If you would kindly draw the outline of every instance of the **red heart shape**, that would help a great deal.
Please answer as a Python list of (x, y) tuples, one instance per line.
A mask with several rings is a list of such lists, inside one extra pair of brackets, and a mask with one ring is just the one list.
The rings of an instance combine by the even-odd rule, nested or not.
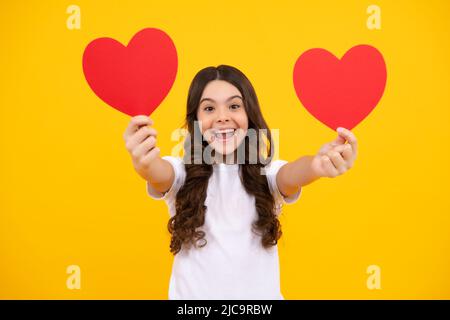
[(168, 35), (159, 29), (147, 28), (136, 33), (126, 47), (112, 38), (98, 38), (89, 43), (83, 54), (83, 71), (88, 84), (97, 96), (112, 107), (130, 116), (141, 115), (150, 115), (160, 104), (167, 95), (175, 81), (178, 65), (177, 53), (174, 43)]
[(305, 108), (318, 120), (335, 131), (340, 126), (351, 130), (365, 118), (375, 107), (383, 95), (387, 76), (385, 63), (382, 54), (374, 47), (367, 45), (357, 45), (347, 51), (341, 60), (336, 57), (325, 49), (317, 48), (311, 49), (303, 53), (296, 62), (293, 75), (294, 86), (298, 97)]

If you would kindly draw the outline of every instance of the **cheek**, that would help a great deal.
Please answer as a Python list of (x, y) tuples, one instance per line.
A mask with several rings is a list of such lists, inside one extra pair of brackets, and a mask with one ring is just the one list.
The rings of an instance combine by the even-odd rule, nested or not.
[[(197, 121), (201, 122), (201, 129), (202, 133), (206, 130), (210, 128), (212, 124), (212, 121), (207, 117), (200, 115), (196, 118), (198, 119)], [(200, 126), (200, 123), (199, 124)]]
[(246, 114), (245, 113), (241, 115), (237, 120), (238, 123), (240, 128), (244, 129), (244, 130), (248, 129), (248, 118)]

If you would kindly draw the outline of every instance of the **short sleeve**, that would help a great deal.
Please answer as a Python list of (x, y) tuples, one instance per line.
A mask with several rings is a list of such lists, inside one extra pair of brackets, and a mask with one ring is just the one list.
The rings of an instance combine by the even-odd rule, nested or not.
[(285, 160), (275, 160), (265, 167), (265, 172), (269, 187), (270, 190), (274, 198), (276, 207), (276, 213), (277, 215), (281, 213), (281, 209), (284, 203), (290, 204), (295, 203), (299, 198), (301, 194), (302, 189), (300, 188), (298, 192), (288, 197), (284, 197), (279, 190), (276, 180), (277, 174), (281, 167), (289, 162)]
[(184, 183), (186, 177), (186, 173), (184, 163), (181, 157), (165, 156), (161, 158), (167, 161), (173, 166), (174, 172), (174, 181), (168, 192), (162, 193), (154, 189), (151, 184), (147, 181), (146, 183), (147, 187), (147, 192), (150, 197), (156, 200), (165, 200), (169, 207), (169, 211), (173, 217), (174, 213), (175, 206), (174, 206), (177, 193)]

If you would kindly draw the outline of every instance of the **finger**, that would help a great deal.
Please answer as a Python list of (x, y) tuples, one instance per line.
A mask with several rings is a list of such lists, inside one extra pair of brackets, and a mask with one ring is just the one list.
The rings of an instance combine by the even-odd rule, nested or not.
[(327, 177), (334, 177), (338, 175), (339, 175), (339, 173), (332, 163), (330, 158), (327, 156), (322, 156), (322, 163), (323, 169), (326, 174)]
[(347, 140), (352, 147), (354, 153), (358, 152), (357, 151), (358, 145), (356, 137), (351, 131), (345, 128), (341, 127), (337, 128), (337, 130), (340, 136), (341, 136), (346, 140)]
[(133, 150), (143, 143), (151, 137), (153, 137), (156, 142), (156, 135), (151, 134), (156, 130), (146, 127), (142, 127), (130, 140), (131, 149)]
[(140, 162), (141, 162), (142, 165), (147, 165), (151, 163), (154, 159), (160, 155), (160, 150), (158, 147), (154, 147), (151, 151), (149, 151), (146, 155), (142, 157)]
[(144, 124), (153, 125), (154, 121), (148, 116), (142, 115), (138, 115), (134, 117), (130, 120), (130, 121), (136, 125), (140, 126)]
[(339, 152), (333, 151), (331, 151), (328, 155), (332, 162), (334, 167), (336, 168), (339, 174), (343, 174), (347, 169), (346, 163), (342, 156)]
[(337, 140), (331, 142), (323, 144), (318, 153), (318, 154), (322, 155), (326, 155), (327, 153), (335, 148), (341, 146), (337, 144), (336, 143)]
[(331, 143), (332, 146), (343, 145), (345, 142), (346, 141), (344, 137), (338, 134), (338, 137), (333, 141)]
[(149, 126), (153, 125), (153, 120), (152, 120), (147, 116), (140, 115), (133, 117), (130, 121), (123, 135), (125, 140), (130, 136), (133, 134), (143, 126), (147, 125)]
[(150, 136), (152, 136), (157, 137), (157, 133), (156, 129), (145, 126), (143, 126), (129, 138), (126, 144), (126, 148), (129, 150), (132, 150)]
[(341, 154), (342, 154), (343, 158), (347, 163), (349, 167), (352, 167), (355, 157), (351, 146), (350, 144), (345, 144), (346, 148), (345, 149)]
[(349, 146), (350, 148), (350, 145), (348, 144), (345, 144), (341, 145), (335, 146), (325, 154), (328, 154), (328, 152), (335, 151), (341, 153), (345, 151)]
[(150, 150), (154, 148), (156, 144), (156, 139), (154, 136), (150, 136), (145, 140), (133, 149), (133, 157), (138, 158), (140, 158), (147, 154)]
[(134, 133), (132, 137), (133, 139), (137, 139), (140, 142), (150, 135), (157, 137), (157, 130), (154, 128), (146, 126), (143, 126), (140, 128)]
[(332, 151), (335, 151), (340, 153), (346, 164), (347, 169), (352, 167), (356, 156), (355, 155), (353, 152), (352, 147), (350, 144), (346, 144), (338, 146), (337, 146), (332, 149)]

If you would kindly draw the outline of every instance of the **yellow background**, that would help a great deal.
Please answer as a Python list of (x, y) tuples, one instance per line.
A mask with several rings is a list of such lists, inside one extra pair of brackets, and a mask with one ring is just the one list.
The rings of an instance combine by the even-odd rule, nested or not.
[[(240, 68), (253, 82), (269, 127), (280, 129), (280, 158), (288, 160), (315, 153), (322, 144), (335, 139), (335, 133), (313, 118), (298, 102), (292, 83), (293, 66), (300, 53), (314, 47), (322, 47), (340, 57), (352, 46), (363, 43), (377, 47), (384, 55), (388, 70), (387, 88), (377, 108), (354, 131), (359, 141), (359, 154), (354, 168), (342, 176), (332, 179), (322, 179), (306, 187), (298, 203), (285, 207), (281, 221), (284, 233), (279, 243), (282, 291), (286, 299), (375, 299), (450, 298), (450, 210), (449, 205), (450, 73), (450, 1), (349, 1), (140, 1), (10, 1), (1, 8), (0, 184), (0, 298), (60, 299), (166, 299), (172, 261), (169, 249), (168, 214), (165, 202), (152, 200), (146, 193), (145, 182), (134, 171), (122, 137), (130, 118), (107, 106), (91, 91), (83, 76), (81, 59), (84, 48), (93, 39), (105, 36), (114, 38), (126, 44), (136, 32), (146, 27), (160, 28), (169, 34), (178, 48), (179, 70), (172, 90), (152, 116), (159, 134), (159, 145), (164, 156), (179, 142), (170, 140), (171, 133), (183, 123), (188, 86), (196, 72), (209, 65), (229, 64)], [(368, 30), (366, 8), (372, 3), (381, 7), (382, 30)], [(81, 290), (69, 290), (66, 286), (66, 267), (77, 264), (81, 269)], [(81, 8), (81, 30), (68, 30), (66, 8), (73, 3)], [(381, 269), (381, 290), (368, 290), (366, 267), (377, 264)]]

